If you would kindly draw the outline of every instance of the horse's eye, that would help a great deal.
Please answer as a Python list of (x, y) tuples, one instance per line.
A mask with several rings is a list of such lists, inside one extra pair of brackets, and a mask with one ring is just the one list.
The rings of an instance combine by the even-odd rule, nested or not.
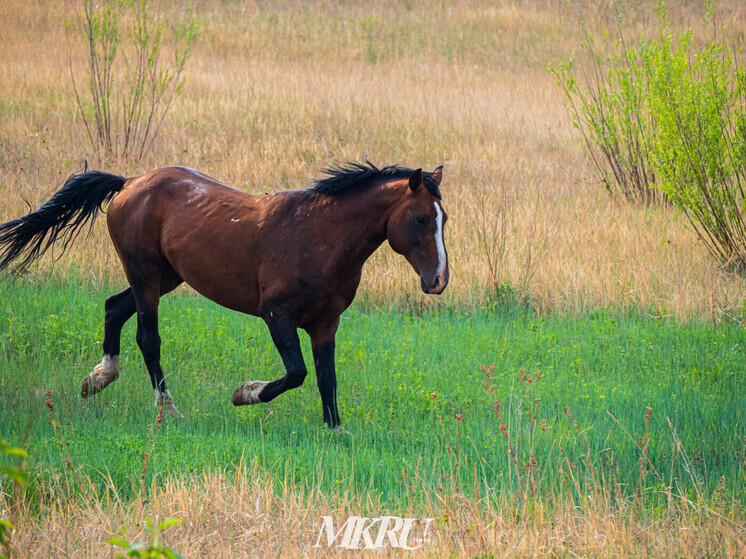
[(418, 215), (420, 216), (416, 216), (415, 219), (416, 223), (420, 224), (421, 225), (426, 225), (428, 222), (428, 218), (425, 216)]

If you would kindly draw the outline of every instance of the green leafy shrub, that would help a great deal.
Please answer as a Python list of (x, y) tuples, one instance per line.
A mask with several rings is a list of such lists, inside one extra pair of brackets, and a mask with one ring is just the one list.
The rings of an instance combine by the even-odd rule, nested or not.
[(550, 65), (549, 69), (566, 95), (574, 124), (580, 131), (603, 186), (612, 195), (620, 195), (632, 203), (641, 202), (645, 203), (662, 200), (661, 193), (654, 188), (655, 178), (647, 151), (646, 140), (652, 132), (652, 124), (644, 109), (645, 101), (640, 68), (634, 65), (635, 51), (629, 49), (620, 41), (621, 50), (615, 56), (604, 56), (599, 52), (591, 35), (586, 32), (584, 46), (590, 64), (583, 83), (579, 82), (573, 58), (561, 61), (556, 67)]
[(746, 225), (743, 218), (744, 186), (746, 179), (746, 119), (744, 66), (736, 67), (738, 53), (724, 48), (718, 31), (712, 40), (699, 47), (693, 46), (691, 32), (676, 36), (661, 18), (659, 39), (642, 45), (639, 52), (639, 60), (647, 80), (647, 110), (656, 127), (656, 133), (650, 136), (648, 143), (651, 159), (658, 176), (658, 186), (687, 216), (692, 226), (711, 252), (723, 263), (746, 270)]
[[(721, 30), (716, 27), (712, 38), (700, 45), (694, 43), (691, 31), (678, 33), (670, 29), (664, 5), (659, 3), (658, 37), (653, 40), (640, 39), (636, 46), (629, 48), (621, 40), (619, 55), (603, 58), (589, 35), (585, 46), (594, 62), (585, 86), (579, 85), (571, 58), (550, 69), (569, 100), (569, 106), (606, 188), (612, 193), (621, 192), (631, 203), (662, 198), (653, 192), (654, 187), (683, 212), (702, 241), (719, 261), (742, 272), (746, 269), (746, 225), (743, 218), (746, 173), (746, 65), (738, 63), (740, 51), (725, 48)], [(706, 17), (712, 17), (712, 10), (708, 8)]]
[[(28, 479), (23, 461), (28, 455), (24, 449), (13, 447), (7, 441), (0, 439), (0, 457), (5, 458), (17, 459), (17, 465), (9, 465), (3, 460), (0, 464), (0, 472), (8, 476), (18, 487), (26, 484)], [(0, 518), (0, 547), (8, 551), (10, 546), (10, 534), (15, 526), (8, 520), (4, 518)], [(0, 559), (6, 559), (6, 555), (0, 555)]]

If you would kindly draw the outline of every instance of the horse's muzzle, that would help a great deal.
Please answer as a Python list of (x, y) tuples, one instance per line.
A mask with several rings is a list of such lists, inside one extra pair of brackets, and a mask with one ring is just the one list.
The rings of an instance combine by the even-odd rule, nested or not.
[(445, 289), (448, 283), (449, 279), (448, 275), (445, 276), (439, 275), (435, 277), (433, 282), (428, 285), (424, 278), (421, 275), (421, 286), (424, 293), (438, 295), (442, 293)]

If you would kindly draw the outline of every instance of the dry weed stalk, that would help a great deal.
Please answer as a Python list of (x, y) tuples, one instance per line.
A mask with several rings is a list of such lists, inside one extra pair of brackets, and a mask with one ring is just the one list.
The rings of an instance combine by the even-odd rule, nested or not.
[(46, 396), (44, 403), (48, 410), (47, 416), (49, 425), (53, 432), (54, 440), (59, 444), (61, 453), (61, 459), (65, 464), (66, 470), (76, 477), (77, 470), (73, 467), (70, 456), (69, 448), (66, 440), (59, 420), (56, 413), (50, 390), (46, 388), (45, 392)]
[(159, 405), (157, 414), (152, 429), (150, 423), (147, 427), (147, 440), (148, 442), (147, 449), (143, 454), (143, 460), (140, 475), (140, 497), (145, 504), (148, 502), (146, 488), (146, 474), (148, 466), (156, 448), (160, 431), (161, 425), (164, 419), (164, 413), (163, 406)]

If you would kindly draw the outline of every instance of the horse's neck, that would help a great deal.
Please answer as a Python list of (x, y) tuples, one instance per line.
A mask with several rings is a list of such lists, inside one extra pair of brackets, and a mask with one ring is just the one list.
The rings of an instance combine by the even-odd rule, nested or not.
[(337, 214), (335, 218), (341, 223), (346, 223), (346, 228), (342, 228), (339, 232), (329, 231), (329, 235), (337, 235), (342, 249), (350, 252), (349, 257), (362, 267), (364, 263), (383, 243), (386, 239), (386, 226), (392, 210), (401, 199), (402, 191), (385, 185), (381, 185), (366, 190), (355, 196), (346, 197), (340, 200), (332, 211)]

